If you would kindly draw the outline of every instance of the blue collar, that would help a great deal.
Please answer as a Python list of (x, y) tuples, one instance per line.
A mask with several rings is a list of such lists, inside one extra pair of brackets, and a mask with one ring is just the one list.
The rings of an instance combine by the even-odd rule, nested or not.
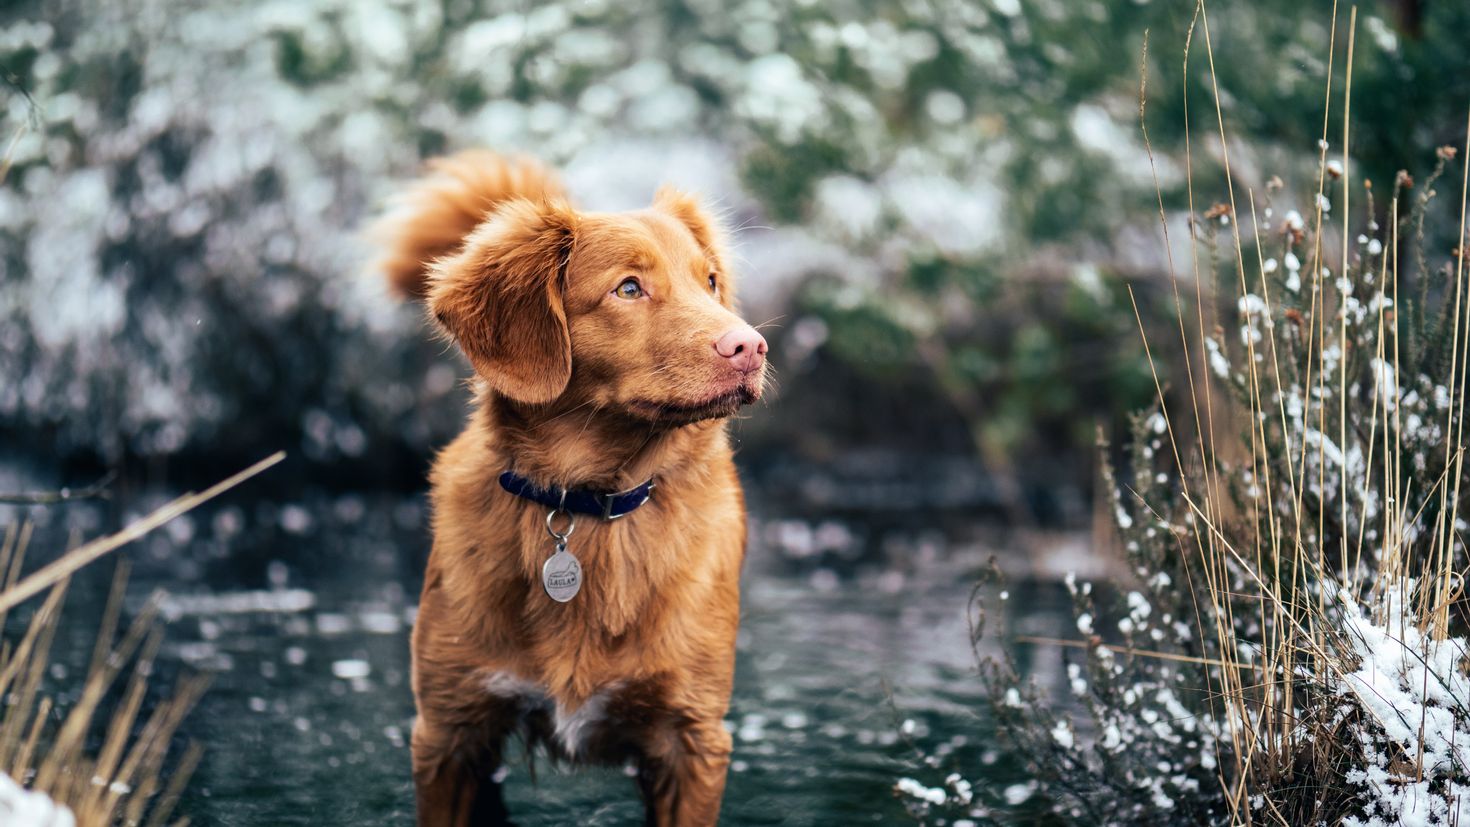
[(554, 509), (559, 508), (571, 513), (593, 515), (609, 520), (624, 516), (648, 502), (656, 485), (655, 481), (651, 479), (636, 487), (620, 492), (602, 492), (585, 489), (542, 488), (512, 471), (507, 471), (499, 476), (499, 484), (509, 493)]

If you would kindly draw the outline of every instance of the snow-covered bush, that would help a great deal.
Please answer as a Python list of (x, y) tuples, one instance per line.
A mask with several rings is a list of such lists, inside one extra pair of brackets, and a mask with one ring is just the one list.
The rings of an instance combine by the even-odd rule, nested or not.
[[(0, 17), (0, 66), (10, 78), (1, 125), (12, 144), (0, 204), (0, 424), (43, 450), (118, 457), (301, 447), (309, 458), (339, 459), (426, 448), (458, 425), (456, 368), (418, 332), (415, 308), (392, 309), (373, 278), (357, 276), (366, 258), (357, 229), (397, 178), (415, 173), (422, 157), (472, 144), (532, 152), (569, 168), (577, 193), (598, 207), (633, 207), (690, 146), (715, 146), (688, 166), (723, 164), (743, 182), (720, 193), (738, 223), (759, 223), (755, 203), (784, 224), (750, 268), (754, 279), (833, 272), (861, 291), (914, 247), (969, 259), (993, 249), (1006, 222), (990, 156), (1015, 142), (985, 137), (978, 118), (1023, 103), (978, 81), (1005, 71), (1011, 44), (1031, 41), (1033, 24), (1010, 3), (988, 12), (963, 2), (895, 7), (879, 15), (843, 4), (691, 3), (663, 7), (594, 2), (410, 4), (391, 0), (245, 3), (144, 1), (132, 3), (24, 4)], [(1015, 83), (1044, 75), (1045, 67), (1027, 65)]]
[[(1102, 395), (1136, 399), (1148, 386), (1132, 352), (1095, 364), (1129, 320), (1123, 296), (1098, 293), (1097, 259), (1129, 258), (1131, 270), (1156, 270), (1161, 258), (1124, 255), (1141, 246), (1122, 230), (1151, 206), (1141, 144), (1131, 136), (1131, 49), (1146, 28), (1173, 20), (1168, 4), (943, 2), (883, 5), (689, 0), (668, 4), (487, 0), (423, 5), (391, 0), (237, 2), (17, 3), (0, 13), (1, 130), (10, 159), (0, 201), (0, 427), (50, 455), (239, 451), (250, 458), (282, 446), (325, 461), (359, 457), (377, 468), (396, 447), (418, 455), (458, 426), (457, 370), (419, 331), (416, 309), (390, 307), (372, 277), (357, 277), (365, 256), (356, 230), (381, 196), (430, 154), (472, 145), (530, 151), (569, 168), (574, 193), (596, 208), (634, 207), (664, 175), (712, 192), (742, 225), (778, 224), (742, 251), (752, 296), (779, 303), (789, 281), (820, 274), (789, 325), (793, 357), (821, 348), (860, 371), (934, 372), (942, 383), (978, 383), (994, 398), (988, 444), (1016, 443), (1032, 410), (1075, 439), (1064, 415)], [(1295, 54), (1311, 32), (1290, 15), (1229, 11), (1254, 33), (1248, 56), (1220, 68), (1241, 107), (1255, 111), (1261, 60), (1279, 60), (1270, 88), (1295, 94), (1315, 81)], [(1082, 261), (1058, 302), (1053, 290), (996, 314), (1013, 319), (1064, 306), (1067, 336), (1044, 323), (1001, 335), (1010, 354), (972, 335), (1008, 280), (1033, 272), (1036, 243), (1070, 245), (1041, 263)], [(1077, 356), (1093, 360), (1079, 392), (1053, 378)], [(1418, 70), (1404, 50), (1377, 71), (1395, 79)]]

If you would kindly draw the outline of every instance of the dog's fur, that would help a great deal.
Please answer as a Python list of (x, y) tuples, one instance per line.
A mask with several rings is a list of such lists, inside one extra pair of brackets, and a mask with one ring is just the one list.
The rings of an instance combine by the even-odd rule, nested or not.
[[(733, 311), (734, 287), (718, 225), (690, 196), (663, 189), (649, 210), (612, 214), (582, 213), (569, 206), (551, 172), (533, 162), (474, 151), (439, 160), (377, 228), (385, 248), (383, 270), (400, 293), (424, 298), (435, 321), (464, 352), (477, 373), (477, 403), (465, 431), (438, 455), (431, 473), (434, 539), (413, 639), (413, 687), (419, 712), (411, 740), (420, 825), (494, 824), (508, 819), (496, 776), (507, 737), (519, 735), (563, 761), (634, 763), (651, 825), (710, 825), (717, 819), (732, 743), (722, 724), (731, 691), (738, 617), (738, 580), (746, 543), (744, 506), (723, 419), (760, 395), (764, 368), (737, 377), (712, 346), (716, 336), (743, 323)], [(569, 547), (584, 567), (583, 590), (568, 604), (553, 603), (542, 591), (539, 571), (553, 549), (544, 524), (548, 509), (502, 491), (496, 477), (508, 468), (542, 485), (621, 491), (656, 477), (652, 501), (615, 522), (579, 516)], [(641, 280), (650, 295), (632, 302), (611, 293), (631, 273)]]

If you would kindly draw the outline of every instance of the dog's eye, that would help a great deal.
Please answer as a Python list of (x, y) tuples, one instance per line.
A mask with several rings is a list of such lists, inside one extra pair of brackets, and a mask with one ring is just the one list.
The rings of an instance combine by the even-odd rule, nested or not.
[(718, 296), (719, 291), (716, 274), (712, 273), (708, 276), (708, 283), (712, 291)]
[(613, 292), (616, 296), (625, 299), (637, 299), (643, 296), (643, 291), (640, 284), (637, 279), (629, 278), (621, 282)]

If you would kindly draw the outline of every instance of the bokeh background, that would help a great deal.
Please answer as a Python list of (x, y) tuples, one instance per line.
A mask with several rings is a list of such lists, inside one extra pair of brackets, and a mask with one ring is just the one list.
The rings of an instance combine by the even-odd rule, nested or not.
[[(0, 507), (0, 518), (35, 520), (39, 554), (117, 525), (184, 488), (210, 482), (280, 448), (290, 460), (225, 503), (182, 519), (134, 550), (133, 594), (163, 587), (174, 596), (169, 652), (179, 667), (217, 672), (214, 689), (184, 731), (209, 747), (184, 808), (200, 824), (401, 824), (408, 815), (406, 640), (427, 543), (422, 493), (428, 458), (463, 422), (467, 366), (431, 336), (418, 307), (395, 302), (372, 272), (363, 226), (428, 156), (471, 146), (532, 153), (562, 169), (578, 204), (592, 210), (642, 207), (662, 182), (703, 194), (735, 231), (745, 315), (771, 340), (779, 391), (732, 425), (754, 513), (745, 628), (731, 727), (738, 735), (728, 823), (888, 823), (906, 817), (891, 785), (915, 763), (963, 754), (994, 769), (991, 806), (1024, 807), (1027, 789), (1012, 760), (988, 744), (966, 631), (969, 585), (992, 554), (1010, 574), (1019, 629), (1062, 635), (1069, 621), (1060, 575), (1109, 569), (1108, 541), (1095, 527), (1098, 432), (1114, 436), (1155, 394), (1129, 289), (1146, 326), (1176, 326), (1170, 263), (1192, 292), (1190, 176), (1199, 199), (1225, 198), (1213, 88), (1218, 83), (1236, 184), (1262, 192), (1279, 175), (1278, 216), (1315, 185), (1332, 3), (1220, 2), (1209, 9), (1213, 72), (1198, 23), (1185, 69), (1194, 3), (1157, 0), (850, 2), (184, 2), (49, 0), (0, 8), (0, 113), (9, 162), (0, 191), (0, 493), (81, 486), (113, 472), (109, 499), (48, 507)], [(1361, 3), (1354, 71), (1354, 149), (1375, 182), (1431, 165), (1434, 146), (1459, 143), (1470, 85), (1470, 5), (1437, 0)], [(530, 823), (558, 823), (573, 806), (610, 825), (636, 817), (630, 786), (615, 773), (529, 779), (515, 769), (511, 795)], [(1055, 650), (1026, 665), (1044, 681), (1065, 680)], [(1148, 75), (1150, 157), (1138, 124), (1141, 70)], [(1155, 353), (1165, 384), (1178, 369)]]

